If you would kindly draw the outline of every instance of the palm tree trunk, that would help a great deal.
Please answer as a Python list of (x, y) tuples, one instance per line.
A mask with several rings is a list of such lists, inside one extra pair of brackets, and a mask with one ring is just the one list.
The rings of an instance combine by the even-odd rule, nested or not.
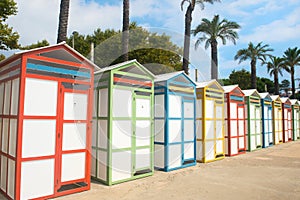
[(290, 71), (291, 75), (292, 89), (292, 97), (290, 98), (295, 98), (295, 84), (294, 71), (294, 67), (291, 67), (291, 73)]
[(256, 60), (251, 60), (251, 88), (253, 89), (257, 89), (256, 80)]
[(274, 75), (274, 82), (275, 92), (274, 90), (276, 96), (277, 95), (279, 94), (279, 89), (278, 76), (278, 72), (275, 72)]
[(129, 20), (129, 0), (123, 0), (123, 21), (122, 44), (122, 51), (123, 61), (127, 61), (128, 60), (129, 42), (129, 25), (130, 27)]
[(65, 41), (66, 41), (67, 37), (68, 20), (69, 16), (69, 10), (70, 0), (61, 0), (60, 8), (59, 23), (58, 31), (57, 42), (58, 43)]
[(218, 52), (217, 47), (217, 41), (215, 40), (216, 41), (212, 41), (211, 46), (211, 60), (212, 58), (211, 65), (211, 79), (215, 79), (218, 80), (218, 59), (217, 50)]
[(184, 44), (183, 61), (183, 69), (187, 75), (188, 73), (189, 75), (189, 66), (188, 68), (189, 63), (189, 59), (190, 43), (191, 28), (192, 16), (193, 9), (192, 4), (190, 4), (187, 9), (185, 16), (185, 27)]

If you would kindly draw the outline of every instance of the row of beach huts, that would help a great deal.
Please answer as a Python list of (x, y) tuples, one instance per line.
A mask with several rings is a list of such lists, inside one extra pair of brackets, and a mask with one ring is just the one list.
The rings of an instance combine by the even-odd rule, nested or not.
[(91, 179), (110, 185), (152, 175), (155, 169), (169, 171), (195, 165), (197, 161), (205, 163), (222, 159), (226, 156), (233, 156), (283, 143), (300, 139), (300, 102), (266, 93), (259, 93), (255, 90), (241, 90), (238, 85), (222, 86), (215, 80), (197, 83), (183, 72), (175, 72), (155, 76), (143, 66), (134, 60), (101, 69), (64, 43), (16, 53), (0, 63), (0, 191), (7, 199), (45, 199), (83, 191), (90, 189)]

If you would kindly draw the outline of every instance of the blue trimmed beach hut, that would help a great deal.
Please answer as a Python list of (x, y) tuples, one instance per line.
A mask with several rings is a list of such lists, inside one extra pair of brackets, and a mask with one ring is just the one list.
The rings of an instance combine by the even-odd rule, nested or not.
[(266, 148), (273, 145), (273, 130), (272, 105), (272, 99), (269, 93), (265, 92), (267, 93), (259, 93), (261, 99), (262, 113), (262, 137), (263, 141), (262, 146), (264, 148)]
[(196, 96), (195, 91), (196, 84), (182, 71), (155, 76), (155, 114), (154, 113), (155, 120), (155, 155), (154, 162), (155, 168), (166, 171), (169, 171), (195, 165), (196, 163), (196, 148), (195, 109)]

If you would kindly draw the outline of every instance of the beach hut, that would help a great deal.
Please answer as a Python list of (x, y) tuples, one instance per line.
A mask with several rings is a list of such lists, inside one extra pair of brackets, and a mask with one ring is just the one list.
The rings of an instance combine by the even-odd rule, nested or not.
[(263, 148), (269, 147), (269, 146), (273, 145), (273, 130), (272, 105), (272, 99), (269, 93), (265, 92), (267, 93), (258, 93), (260, 94), (262, 110), (262, 130)]
[(283, 142), (283, 128), (282, 111), (282, 105), (281, 100), (279, 96), (280, 95), (273, 95), (271, 96), (272, 100), (273, 114), (272, 113), (273, 121), (273, 140), (274, 144), (278, 144)]
[(154, 77), (152, 73), (135, 60), (132, 60), (108, 67), (103, 68), (95, 73), (95, 84), (94, 93), (95, 101), (93, 123), (92, 155), (93, 155), (91, 172), (92, 178), (105, 184), (110, 185), (148, 176), (153, 174), (154, 167), (153, 158), (154, 135), (153, 124)]
[(289, 98), (282, 97), (281, 99), (283, 112), (282, 111), (283, 129), (283, 142), (285, 143), (291, 141), (292, 141), (292, 109), (291, 100), (290, 102)]
[(196, 90), (197, 101), (196, 106), (196, 135), (197, 141), (196, 158), (198, 162), (204, 162), (204, 163), (213, 161), (223, 159), (225, 155), (225, 124), (224, 101), (224, 91), (221, 85), (215, 80), (210, 80), (212, 81), (197, 83)]
[(90, 189), (90, 144), (91, 140), (92, 100), (93, 75), (95, 66), (84, 57), (64, 43), (16, 53), (0, 63), (0, 136), (2, 140), (0, 144), (0, 192), (9, 199), (46, 199)]
[(182, 71), (181, 71), (156, 76), (155, 81), (155, 155), (154, 157), (155, 161), (155, 167), (161, 170), (168, 171), (195, 165), (196, 163), (196, 151), (195, 120), (195, 100), (196, 102), (195, 88), (196, 84)]
[(293, 123), (293, 139), (294, 141), (300, 139), (300, 102), (298, 100), (292, 99), (291, 101), (290, 99), (292, 106), (292, 111), (293, 117), (292, 115)]
[(240, 88), (236, 85), (231, 85), (229, 86), (223, 86), (225, 94), (225, 124), (226, 122), (225, 129), (225, 152), (227, 156), (232, 156), (244, 153), (246, 152), (246, 142), (245, 111), (245, 107), (244, 94)]
[(262, 115), (261, 117), (262, 110), (260, 100), (260, 96), (256, 89), (251, 89), (247, 90), (242, 90), (245, 95), (245, 105), (247, 114), (246, 116), (247, 132), (246, 141), (247, 149), (248, 151), (252, 151), (263, 148), (262, 147), (262, 121), (261, 123)]

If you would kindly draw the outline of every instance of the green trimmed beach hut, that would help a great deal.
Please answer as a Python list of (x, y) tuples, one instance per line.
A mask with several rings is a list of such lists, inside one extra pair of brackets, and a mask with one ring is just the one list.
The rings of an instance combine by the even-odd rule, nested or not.
[(294, 141), (300, 139), (300, 102), (298, 100), (294, 99), (293, 99), (291, 100), (290, 100), (292, 104), (292, 108), (293, 122), (293, 139)]
[(247, 112), (246, 118), (247, 130), (246, 142), (247, 148), (248, 151), (252, 151), (263, 148), (262, 147), (262, 110), (260, 100), (260, 96), (257, 90), (255, 89), (251, 89), (247, 90), (242, 90), (245, 95), (245, 99), (246, 103), (245, 105)]
[(93, 157), (91, 170), (92, 178), (105, 184), (110, 185), (148, 176), (152, 175), (154, 170), (153, 150), (154, 148), (153, 106), (154, 98), (154, 75), (139, 63), (135, 60), (131, 60), (99, 70), (95, 73), (94, 106), (92, 150)]

